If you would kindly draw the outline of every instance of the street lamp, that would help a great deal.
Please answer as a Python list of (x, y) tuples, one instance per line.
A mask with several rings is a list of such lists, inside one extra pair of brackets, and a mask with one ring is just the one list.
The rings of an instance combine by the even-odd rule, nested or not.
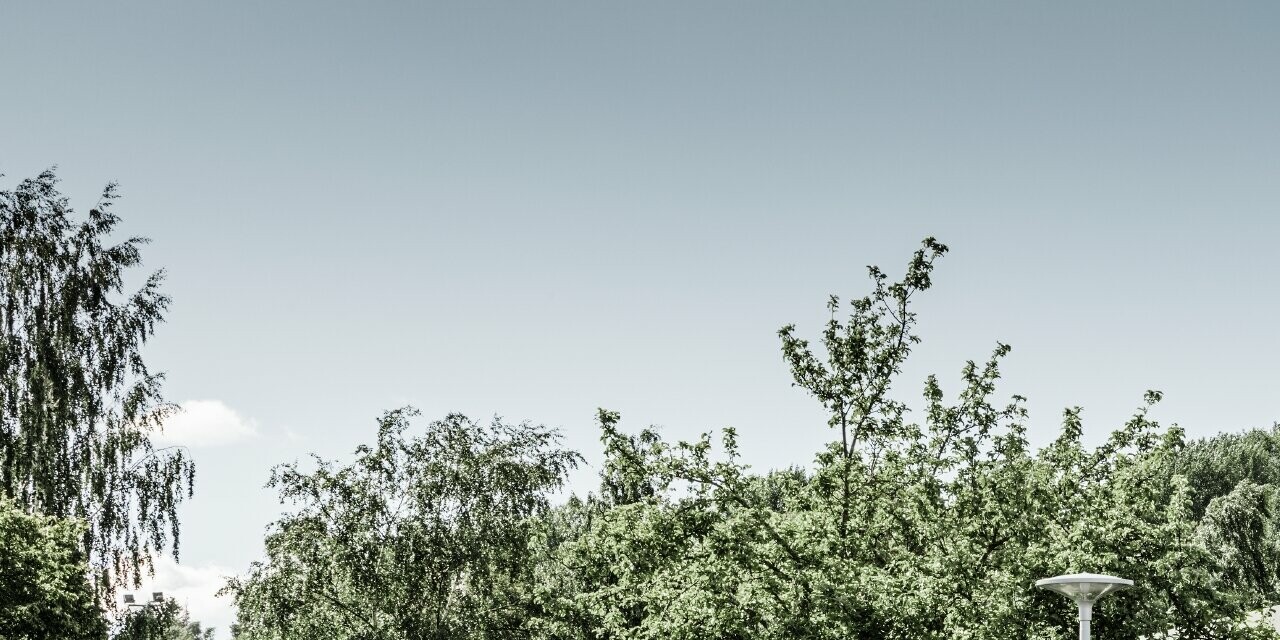
[(1057, 592), (1070, 598), (1079, 606), (1079, 640), (1091, 640), (1091, 623), (1093, 603), (1106, 594), (1131, 587), (1134, 581), (1112, 576), (1086, 573), (1079, 573), (1042, 579), (1034, 583), (1036, 587)]
[(163, 592), (153, 592), (151, 601), (141, 603), (137, 602), (134, 594), (130, 593), (123, 594), (123, 602), (129, 609), (147, 607), (145, 606), (162, 604), (164, 600), (163, 597)]

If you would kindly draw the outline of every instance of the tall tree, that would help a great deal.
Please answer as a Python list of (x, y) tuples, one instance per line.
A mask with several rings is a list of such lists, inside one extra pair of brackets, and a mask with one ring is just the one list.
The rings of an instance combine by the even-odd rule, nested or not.
[(141, 263), (140, 246), (148, 240), (136, 236), (112, 245), (110, 235), (120, 219), (109, 210), (118, 196), (115, 184), (108, 185), (86, 220), (75, 222), (69, 200), (58, 192), (55, 173), (51, 169), (0, 194), (0, 491), (28, 512), (80, 519), (88, 523), (80, 541), (97, 571), (99, 590), (109, 590), (126, 574), (137, 576), (153, 555), (170, 545), (176, 558), (179, 539), (177, 506), (192, 490), (194, 467), (182, 448), (156, 449), (149, 436), (173, 409), (161, 396), (162, 374), (149, 371), (140, 350), (162, 318), (170, 299), (160, 290), (164, 272), (151, 272), (136, 291), (126, 292), (125, 281)]
[(271, 481), (285, 501), (296, 503), (299, 508), (276, 523), (266, 541), (267, 560), (253, 565), (247, 577), (228, 584), (238, 607), (238, 637), (259, 640), (298, 640), (314, 638), (398, 640), (527, 638), (532, 599), (528, 591), (534, 564), (529, 560), (536, 516), (547, 511), (549, 493), (560, 487), (568, 470), (579, 462), (578, 454), (560, 449), (556, 431), (528, 424), (478, 423), (456, 414), (431, 423), (423, 434), (412, 438), (405, 434), (416, 411), (405, 409), (388, 412), (380, 421), (376, 443), (359, 446), (352, 464), (341, 466), (317, 459), (313, 471), (291, 464), (276, 468)]

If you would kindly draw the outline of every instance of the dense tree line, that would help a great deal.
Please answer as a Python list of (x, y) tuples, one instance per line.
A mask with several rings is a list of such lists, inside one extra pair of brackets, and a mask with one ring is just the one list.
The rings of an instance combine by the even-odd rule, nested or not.
[(933, 266), (947, 248), (928, 238), (896, 282), (872, 267), (870, 294), (843, 304), (833, 297), (815, 345), (791, 325), (780, 330), (782, 354), (796, 384), (824, 406), (833, 438), (809, 467), (755, 472), (740, 463), (733, 429), (690, 442), (667, 442), (652, 430), (625, 432), (614, 412), (598, 413), (605, 455), (599, 491), (552, 506), (549, 499), (576, 460), (546, 428), (497, 422), (487, 427), (453, 415), (408, 437), (410, 411), (392, 411), (381, 420), (376, 445), (361, 448), (351, 466), (318, 460), (314, 471), (281, 466), (271, 482), (297, 510), (270, 528), (267, 558), (227, 587), (239, 605), (239, 637), (254, 640), (330, 638), (406, 640), (484, 638), (541, 639), (985, 639), (1074, 637), (1074, 611), (1062, 597), (1032, 589), (1034, 579), (1069, 572), (1109, 573), (1133, 578), (1137, 586), (1096, 609), (1094, 629), (1102, 637), (1236, 638), (1274, 638), (1274, 632), (1248, 622), (1251, 613), (1277, 604), (1277, 433), (1257, 432), (1188, 444), (1178, 427), (1164, 428), (1147, 415), (1161, 394), (1149, 391), (1132, 417), (1097, 448), (1084, 447), (1079, 408), (1065, 410), (1059, 437), (1038, 451), (1028, 445), (1023, 398), (999, 398), (1000, 364), (1011, 348), (998, 344), (987, 359), (962, 366), (962, 386), (948, 395), (933, 376), (925, 381), (921, 411), (912, 412), (892, 391), (917, 338), (911, 299), (931, 287)]
[[(379, 420), (376, 438), (347, 463), (320, 460), (278, 467), (269, 482), (294, 509), (268, 530), (265, 558), (225, 588), (239, 607), (235, 635), (249, 640), (644, 639), (980, 639), (1072, 637), (1073, 612), (1060, 597), (1030, 588), (1035, 578), (1083, 570), (1134, 578), (1136, 586), (1095, 610), (1095, 631), (1108, 638), (1268, 638), (1275, 633), (1247, 621), (1279, 600), (1280, 429), (1187, 442), (1178, 427), (1162, 427), (1147, 414), (1161, 394), (1149, 391), (1131, 418), (1098, 447), (1084, 447), (1080, 409), (1065, 410), (1058, 438), (1036, 451), (1029, 445), (1024, 399), (999, 395), (1000, 365), (1011, 349), (998, 343), (988, 358), (963, 364), (960, 387), (949, 392), (932, 376), (910, 410), (896, 386), (917, 338), (913, 299), (931, 287), (934, 265), (948, 248), (927, 238), (898, 281), (872, 267), (870, 293), (850, 301), (828, 300), (828, 319), (811, 340), (795, 325), (779, 330), (782, 355), (796, 385), (824, 407), (831, 439), (808, 466), (757, 472), (742, 464), (732, 428), (688, 442), (667, 442), (652, 429), (626, 430), (619, 414), (601, 409), (598, 419), (605, 457), (597, 492), (553, 500), (581, 457), (562, 446), (557, 431), (529, 423), (477, 422), (456, 414), (421, 426), (413, 409), (391, 410)], [(114, 186), (80, 223), (48, 171), (0, 197), (0, 638), (205, 640), (212, 634), (171, 601), (124, 612), (112, 611), (116, 589), (136, 582), (155, 554), (178, 549), (177, 505), (191, 493), (194, 470), (185, 450), (154, 448), (149, 437), (173, 409), (140, 354), (168, 305), (157, 271), (135, 292), (124, 291), (125, 274), (140, 264), (140, 237), (112, 245)]]

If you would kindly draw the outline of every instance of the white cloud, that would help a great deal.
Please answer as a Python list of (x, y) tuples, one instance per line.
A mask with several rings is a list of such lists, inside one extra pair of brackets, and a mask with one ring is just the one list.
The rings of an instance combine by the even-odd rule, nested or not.
[(258, 436), (255, 423), (245, 419), (219, 400), (189, 400), (181, 404), (181, 410), (165, 420), (161, 431), (157, 432), (155, 439), (158, 443), (184, 445), (192, 447), (215, 446), (230, 444)]
[(203, 627), (216, 627), (215, 638), (230, 638), (230, 626), (235, 620), (235, 612), (231, 597), (217, 597), (217, 593), (225, 584), (227, 577), (234, 575), (233, 571), (216, 565), (194, 566), (179, 565), (168, 555), (155, 560), (155, 577), (145, 577), (139, 590), (125, 589), (125, 593), (137, 593), (139, 602), (149, 600), (153, 592), (158, 591), (187, 608), (192, 620), (199, 621)]

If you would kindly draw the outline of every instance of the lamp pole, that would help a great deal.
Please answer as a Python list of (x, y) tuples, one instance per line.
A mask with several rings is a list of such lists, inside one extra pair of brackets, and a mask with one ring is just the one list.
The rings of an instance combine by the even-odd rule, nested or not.
[(130, 593), (123, 594), (123, 602), (127, 608), (131, 609), (138, 608), (144, 608), (153, 605), (164, 603), (163, 592), (153, 592), (151, 601), (141, 603), (137, 602), (134, 594)]
[(1079, 615), (1079, 640), (1091, 640), (1091, 625), (1093, 604), (1100, 598), (1109, 593), (1131, 587), (1134, 581), (1107, 575), (1081, 573), (1057, 576), (1040, 580), (1035, 583), (1036, 587), (1057, 592), (1072, 599), (1078, 605)]

